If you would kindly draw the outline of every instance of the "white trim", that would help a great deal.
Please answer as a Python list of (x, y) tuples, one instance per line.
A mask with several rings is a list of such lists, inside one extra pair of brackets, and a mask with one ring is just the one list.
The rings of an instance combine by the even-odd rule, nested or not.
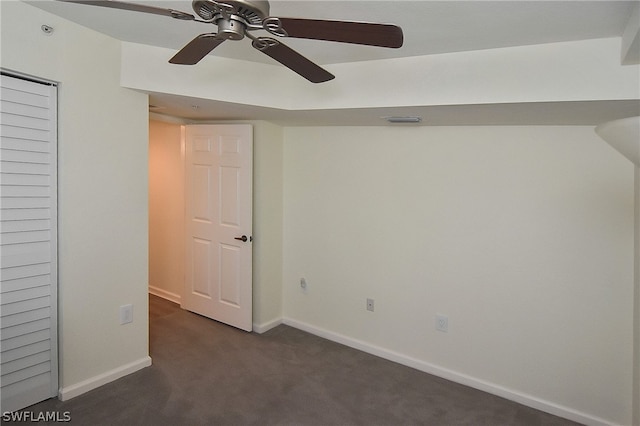
[(57, 87), (59, 82), (39, 77), (29, 74), (2, 67), (0, 67), (0, 72), (4, 75), (37, 83)]
[(55, 395), (56, 391), (59, 386), (59, 363), (61, 357), (59, 351), (59, 321), (59, 251), (58, 242), (59, 232), (58, 187), (58, 160), (59, 156), (58, 151), (58, 87), (57, 83), (49, 82), (51, 102), (51, 154), (51, 192), (50, 196), (51, 204), (50, 210), (52, 227), (51, 232), (51, 249), (52, 251), (50, 296), (51, 322), (51, 346), (52, 378), (49, 395)]
[(158, 121), (167, 123), (183, 125), (186, 124), (185, 120), (180, 118), (156, 112), (150, 110), (149, 113), (149, 120), (152, 121)]
[(149, 285), (148, 290), (150, 294), (157, 296), (175, 303), (180, 304), (181, 302), (181, 295), (174, 293)]
[(273, 320), (262, 324), (253, 323), (252, 327), (252, 331), (256, 333), (261, 334), (266, 332), (274, 328), (283, 323), (283, 322), (282, 318), (277, 318)]
[(287, 325), (353, 348), (418, 370), (504, 398), (535, 409), (587, 425), (596, 426), (612, 425), (609, 421), (545, 400), (461, 373), (451, 370), (387, 349), (337, 333), (286, 317), (281, 322)]
[(99, 375), (70, 386), (59, 389), (59, 399), (62, 401), (66, 401), (118, 379), (141, 369), (152, 365), (152, 359), (148, 356), (145, 357), (133, 362), (119, 367)]
[[(634, 250), (635, 257), (634, 268), (634, 281), (633, 330), (634, 335), (633, 340), (633, 371), (632, 408), (632, 424), (640, 425), (640, 166), (636, 165), (634, 172), (634, 205), (635, 227)], [(640, 9), (640, 5), (636, 8)]]

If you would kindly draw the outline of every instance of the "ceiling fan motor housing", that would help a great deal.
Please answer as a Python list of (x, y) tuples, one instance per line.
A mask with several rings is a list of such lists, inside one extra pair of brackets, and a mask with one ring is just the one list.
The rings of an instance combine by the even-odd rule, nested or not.
[(218, 38), (221, 38), (231, 40), (240, 40), (244, 37), (244, 33), (246, 26), (240, 21), (230, 18), (232, 19), (221, 19), (217, 21), (218, 31)]
[(269, 2), (262, 0), (229, 0), (220, 2), (212, 0), (193, 0), (192, 6), (197, 15), (205, 20), (214, 22), (219, 19), (232, 17), (240, 21), (244, 21), (250, 27), (257, 26), (261, 26), (263, 19), (269, 15)]
[(203, 19), (214, 23), (218, 26), (218, 37), (231, 40), (240, 40), (244, 38), (246, 30), (260, 29), (262, 26), (263, 19), (269, 14), (269, 1), (230, 0), (222, 2), (211, 0), (194, 0), (192, 3), (193, 10)]

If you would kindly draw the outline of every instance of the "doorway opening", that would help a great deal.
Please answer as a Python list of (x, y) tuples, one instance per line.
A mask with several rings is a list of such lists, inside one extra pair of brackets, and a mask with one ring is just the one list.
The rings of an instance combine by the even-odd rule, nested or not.
[(155, 295), (181, 305), (181, 297), (184, 285), (185, 233), (185, 203), (183, 126), (179, 123), (151, 120), (149, 126), (149, 292)]
[(150, 293), (180, 304), (183, 308), (247, 331), (252, 331), (252, 167), (253, 157), (253, 131), (251, 125), (185, 125), (151, 120), (149, 131), (149, 289)]

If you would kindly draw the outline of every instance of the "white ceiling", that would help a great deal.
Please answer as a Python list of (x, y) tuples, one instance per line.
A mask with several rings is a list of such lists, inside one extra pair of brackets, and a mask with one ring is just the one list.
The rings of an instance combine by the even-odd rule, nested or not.
[[(328, 64), (496, 48), (503, 47), (622, 36), (635, 1), (378, 1), (272, 0), (270, 4), (272, 16), (393, 23), (403, 28), (405, 41), (401, 49), (392, 49), (309, 40), (288, 39), (284, 42), (318, 64)], [(120, 40), (168, 48), (177, 50), (200, 33), (217, 31), (214, 25), (176, 20), (162, 16), (48, 0), (36, 0), (29, 3), (55, 14)], [(281, 114), (275, 110), (214, 102), (198, 101), (198, 111), (191, 109), (193, 100), (156, 94), (151, 97), (151, 102), (164, 107), (157, 112), (170, 113), (186, 118), (244, 118), (248, 116), (260, 118), (273, 116), (276, 121)], [(225, 42), (213, 51), (213, 55), (258, 62), (273, 63), (272, 59), (251, 48), (249, 40)], [(193, 13), (190, 1), (132, 1)]]
[[(272, 0), (271, 4), (271, 16), (394, 23), (402, 28), (406, 39), (401, 49), (389, 49), (310, 40), (288, 39), (285, 43), (315, 62), (325, 64), (398, 57), (414, 56), (514, 46), (621, 36), (633, 5), (632, 1), (364, 1)], [(215, 25), (175, 20), (162, 16), (48, 0), (37, 0), (30, 3), (55, 14), (120, 40), (174, 49), (178, 50), (199, 33), (216, 31)], [(252, 49), (247, 39), (237, 42), (227, 41), (212, 53), (219, 56), (273, 64), (272, 59)], [(133, 1), (141, 3), (179, 10), (194, 14), (190, 1)]]

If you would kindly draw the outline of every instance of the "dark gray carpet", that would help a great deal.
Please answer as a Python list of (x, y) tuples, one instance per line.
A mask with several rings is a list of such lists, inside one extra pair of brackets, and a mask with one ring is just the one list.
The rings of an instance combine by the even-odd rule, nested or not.
[(493, 425), (574, 425), (574, 423), (471, 388), (456, 384), (282, 325), (262, 335), (247, 333), (182, 310), (172, 303), (151, 295), (150, 300), (150, 350), (154, 365), (66, 402), (52, 399), (26, 409), (35, 413), (46, 411), (70, 412), (72, 424), (88, 425)]

